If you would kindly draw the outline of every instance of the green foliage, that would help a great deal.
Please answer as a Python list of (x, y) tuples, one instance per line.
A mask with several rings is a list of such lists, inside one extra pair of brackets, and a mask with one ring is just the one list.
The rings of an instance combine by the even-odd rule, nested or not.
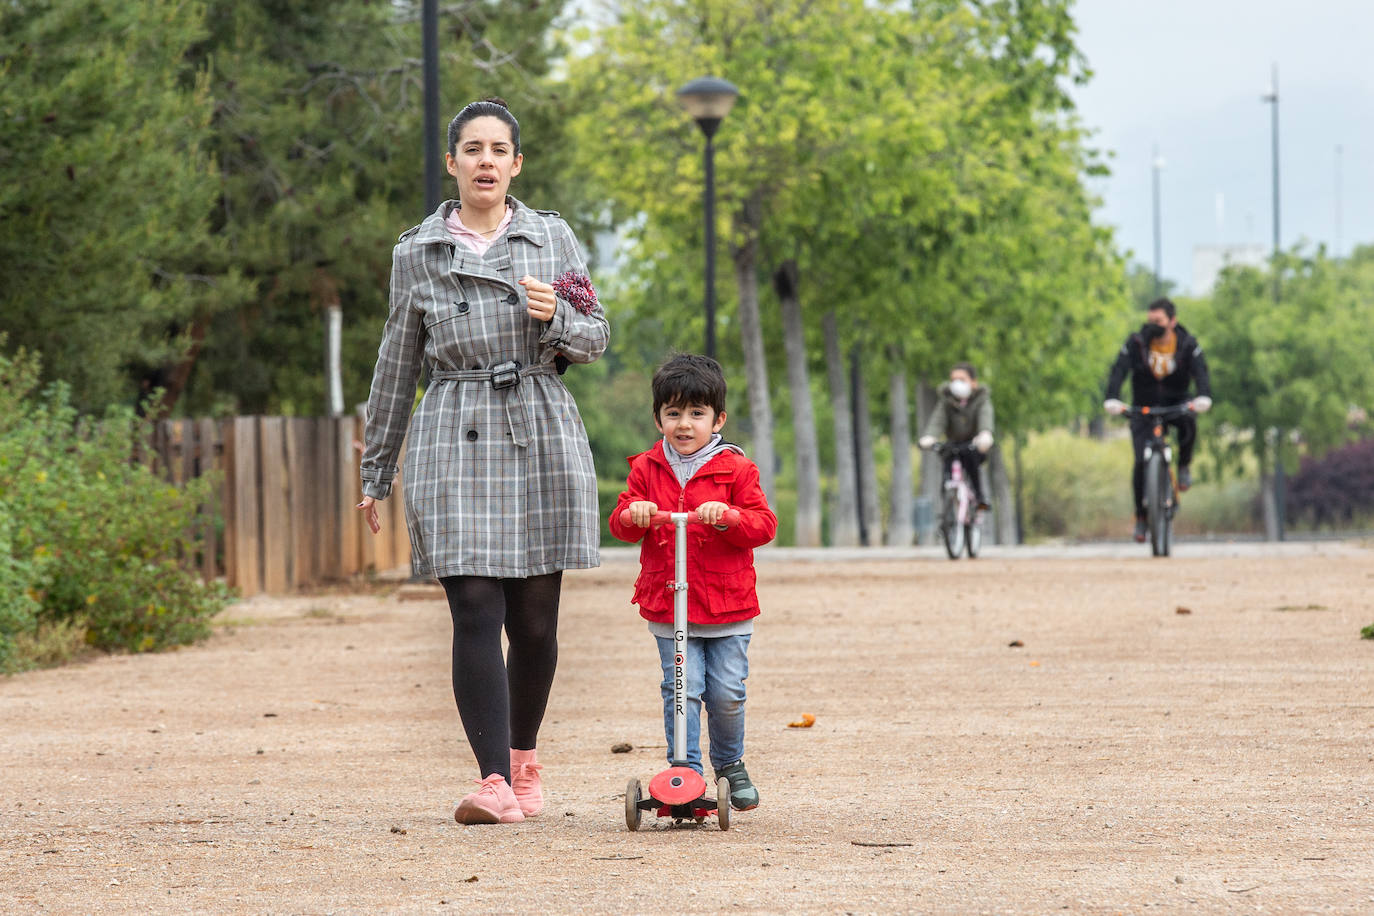
[(1366, 639), (1374, 639), (1374, 623), (1361, 629), (1361, 638)]
[[(1030, 436), (1022, 451), (1022, 482), (1025, 514), (1022, 520), (1028, 539), (1055, 538), (1079, 539), (1120, 538), (1130, 531), (1134, 514), (1131, 504), (1132, 451), (1129, 436), (1118, 434), (1101, 441), (1059, 429)], [(1221, 480), (1196, 479), (1193, 488), (1182, 497), (1174, 528), (1181, 535), (1216, 535), (1254, 532), (1259, 524), (1255, 514), (1257, 483), (1253, 475), (1234, 476)]]
[(68, 388), (60, 383), (39, 391), (38, 361), (21, 353), (13, 358), (0, 353), (0, 520), (0, 596), (0, 665), (11, 669), (27, 661), (14, 655), (17, 636), (38, 637), (41, 625), (66, 624), (66, 632), (84, 629), (86, 641), (95, 648), (147, 651), (188, 643), (208, 632), (207, 619), (223, 607), (229, 596), (221, 586), (205, 586), (178, 561), (195, 550), (190, 534), (214, 481), (205, 477), (178, 489), (159, 479), (138, 457), (147, 453), (146, 426), (126, 407), (113, 408), (99, 421), (81, 415), (71, 404)]
[(171, 0), (126, 3), (115, 0), (54, 0), (0, 6), (0, 277), (0, 327), (14, 343), (44, 354), (47, 377), (67, 380), (78, 403), (89, 407), (135, 398), (129, 374), (179, 357), (188, 344), (176, 330), (191, 314), (237, 305), (243, 291), (230, 278), (192, 277), (187, 267), (216, 247), (205, 231), (218, 191), (214, 165), (202, 141), (211, 113), (205, 74), (187, 66), (183, 55), (205, 33), (197, 5)]
[[(1103, 167), (1086, 145), (1059, 82), (1083, 77), (1064, 0), (977, 5), (935, 2), (906, 4), (787, 0), (762, 7), (733, 0), (637, 0), (619, 5), (609, 26), (577, 34), (584, 52), (569, 66), (569, 83), (587, 103), (571, 120), (578, 173), (607, 199), (628, 243), (616, 295), (610, 296), (619, 347), (630, 368), (649, 367), (668, 346), (700, 341), (700, 137), (673, 98), (685, 75), (712, 72), (736, 83), (741, 96), (715, 139), (721, 240), (731, 255), (757, 243), (764, 271), (788, 257), (798, 261), (814, 377), (820, 362), (818, 319), (824, 308), (839, 308), (845, 350), (851, 342), (900, 343), (902, 357), (932, 378), (958, 359), (973, 358), (1000, 390), (998, 413), (1009, 428), (1031, 429), (1081, 413), (1096, 397), (1101, 367), (1082, 353), (1110, 352), (1116, 317), (1126, 309), (1125, 286), (1109, 232), (1094, 226), (1082, 177)], [(739, 364), (732, 296), (723, 296), (722, 359)], [(770, 360), (782, 359), (777, 309), (763, 308)], [(883, 372), (886, 346), (869, 346), (871, 372)]]
[(1310, 256), (1287, 254), (1280, 256), (1281, 300), (1273, 302), (1271, 273), (1253, 268), (1232, 268), (1224, 271), (1210, 300), (1188, 304), (1189, 325), (1204, 343), (1212, 376), (1217, 420), (1249, 435), (1208, 439), (1224, 465), (1233, 466), (1244, 449), (1252, 450), (1266, 471), (1281, 459), (1289, 471), (1296, 469), (1298, 453), (1287, 444), (1294, 431), (1309, 454), (1318, 455), (1357, 436), (1357, 425), (1351, 425), (1352, 407), (1368, 411), (1374, 404), (1374, 362), (1369, 359), (1369, 340), (1374, 337), (1374, 246), (1364, 246), (1342, 261), (1333, 261), (1322, 250)]
[[(426, 142), (442, 149), (444, 137), (422, 138), (419, 0), (238, 0), (118, 2), (114, 0), (48, 0), (0, 5), (0, 300), (0, 332), (44, 357), (45, 378), (68, 381), (77, 407), (97, 411), (160, 385), (185, 413), (318, 413), (324, 402), (322, 309), (337, 301), (344, 309), (345, 396), (351, 404), (365, 399), (383, 317), (391, 248), (398, 234), (424, 217), (423, 161)], [(537, 206), (587, 212), (580, 183), (561, 181), (566, 153), (560, 130), (565, 99), (542, 79), (560, 48), (547, 37), (563, 0), (534, 4), (472, 3), (446, 8), (440, 16), (444, 118), (473, 98), (500, 92), (520, 116), (529, 161), (513, 192)]]

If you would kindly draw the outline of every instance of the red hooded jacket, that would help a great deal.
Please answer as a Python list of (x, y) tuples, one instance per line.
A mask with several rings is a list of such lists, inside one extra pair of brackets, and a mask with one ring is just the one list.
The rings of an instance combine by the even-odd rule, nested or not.
[(621, 523), (621, 513), (631, 502), (649, 500), (665, 511), (692, 511), (705, 502), (720, 501), (739, 511), (740, 522), (727, 530), (691, 523), (687, 529), (688, 620), (695, 624), (721, 624), (749, 619), (759, 614), (752, 549), (773, 540), (778, 523), (759, 484), (759, 471), (753, 462), (734, 451), (723, 451), (711, 459), (682, 487), (678, 482), (660, 443), (629, 460), (630, 470), (627, 485), (609, 519), (610, 532), (621, 541), (641, 543), (641, 567), (632, 602), (639, 606), (642, 618), (669, 624), (673, 618), (673, 593), (669, 586), (674, 577), (674, 529), (670, 524), (647, 529)]

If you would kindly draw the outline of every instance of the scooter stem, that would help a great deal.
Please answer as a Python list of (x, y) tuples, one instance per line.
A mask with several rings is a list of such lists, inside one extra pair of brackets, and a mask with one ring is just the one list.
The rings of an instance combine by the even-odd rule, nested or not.
[(685, 512), (673, 512), (670, 517), (675, 529), (675, 566), (673, 586), (674, 594), (674, 714), (673, 766), (687, 766), (685, 704), (686, 700), (685, 669), (686, 630), (688, 626), (687, 595), (688, 590), (686, 552), (687, 544), (686, 532), (690, 514)]

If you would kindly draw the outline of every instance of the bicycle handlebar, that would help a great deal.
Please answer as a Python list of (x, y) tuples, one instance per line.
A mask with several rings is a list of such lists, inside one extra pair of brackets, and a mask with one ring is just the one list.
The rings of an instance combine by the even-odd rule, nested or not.
[[(726, 511), (718, 522), (714, 526), (729, 528), (738, 524), (740, 520), (740, 511), (732, 508)], [(660, 510), (651, 515), (650, 527), (654, 527), (667, 524), (672, 524), (672, 511)], [(621, 512), (621, 523), (633, 527), (633, 522), (630, 516), (630, 511), (628, 507)], [(687, 524), (700, 525), (708, 524), (700, 520), (693, 512)]]
[(967, 451), (975, 451), (976, 449), (971, 440), (963, 442), (953, 442), (946, 440), (935, 443), (928, 450), (941, 455), (952, 454), (956, 454)]
[(1181, 404), (1158, 406), (1145, 405), (1141, 406), (1131, 405), (1120, 415), (1133, 417), (1144, 416), (1167, 419), (1194, 413), (1193, 409), (1186, 402)]

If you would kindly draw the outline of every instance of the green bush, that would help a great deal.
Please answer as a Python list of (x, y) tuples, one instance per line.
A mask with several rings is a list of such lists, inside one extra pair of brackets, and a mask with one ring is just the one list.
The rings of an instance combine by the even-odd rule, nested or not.
[(98, 419), (78, 415), (61, 383), (38, 392), (38, 365), (33, 357), (0, 355), (0, 669), (15, 670), (35, 663), (15, 652), (17, 635), (36, 636), (41, 629), (85, 633), (86, 642), (99, 649), (143, 652), (188, 643), (209, 633), (208, 621), (230, 598), (223, 586), (207, 586), (183, 566), (182, 558), (195, 555), (191, 534), (214, 481), (204, 477), (178, 488), (160, 480), (139, 458), (150, 453), (147, 444), (148, 425), (127, 408), (114, 408)]
[[(1134, 515), (1131, 492), (1132, 446), (1124, 429), (1103, 440), (1080, 436), (1063, 429), (1029, 437), (1022, 456), (1025, 516), (1023, 523), (1028, 539), (1047, 538), (1093, 539), (1122, 537), (1130, 531)], [(1181, 535), (1250, 533), (1259, 529), (1255, 509), (1258, 484), (1253, 475), (1214, 479), (1202, 462), (1194, 460), (1194, 487), (1182, 497), (1175, 527)]]

